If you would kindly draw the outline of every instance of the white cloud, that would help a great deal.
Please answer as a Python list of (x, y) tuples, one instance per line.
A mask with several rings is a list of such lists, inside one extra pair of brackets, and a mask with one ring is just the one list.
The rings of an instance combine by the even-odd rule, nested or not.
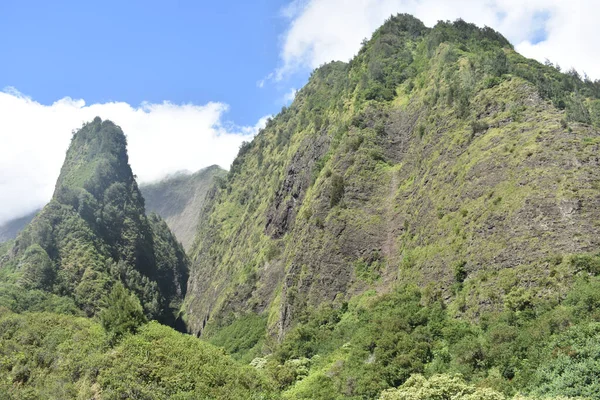
[(161, 104), (144, 103), (138, 108), (122, 102), (86, 105), (84, 101), (64, 98), (51, 105), (43, 105), (19, 93), (14, 88), (0, 93), (0, 113), (3, 117), (0, 126), (0, 225), (12, 218), (18, 217), (46, 203), (51, 197), (71, 136), (71, 132), (96, 116), (111, 120), (120, 126), (127, 136), (131, 166), (139, 181), (152, 181), (179, 170), (193, 171), (215, 163), (227, 169), (236, 155), (242, 141), (251, 139), (266, 122), (267, 117), (262, 118), (254, 127), (239, 127), (223, 121), (223, 115), (227, 110), (227, 105), (220, 103), (209, 103), (205, 105), (177, 105), (166, 102)]
[(293, 88), (292, 88), (284, 95), (283, 100), (283, 101), (286, 105), (292, 103), (295, 98), (298, 91), (297, 89)]
[[(543, 62), (546, 58), (558, 63), (564, 68), (576, 67), (580, 71), (585, 71), (594, 79), (600, 78), (600, 41), (596, 40), (596, 22), (600, 16), (600, 3), (596, 0), (452, 0), (296, 0), (283, 10), (283, 14), (290, 19), (290, 27), (284, 35), (281, 53), (281, 64), (277, 71), (276, 79), (280, 79), (300, 69), (311, 69), (333, 60), (347, 60), (357, 53), (363, 38), (368, 37), (391, 15), (398, 13), (413, 14), (428, 26), (433, 26), (439, 20), (453, 20), (460, 18), (481, 26), (487, 25), (499, 31), (515, 45), (516, 49), (528, 57), (535, 58)], [(545, 31), (547, 35), (544, 41), (533, 44), (535, 37), (540, 31)]]

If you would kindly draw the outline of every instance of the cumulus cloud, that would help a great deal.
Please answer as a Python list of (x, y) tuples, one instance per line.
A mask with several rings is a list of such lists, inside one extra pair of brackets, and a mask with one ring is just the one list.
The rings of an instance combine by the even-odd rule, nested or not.
[(242, 141), (251, 139), (266, 122), (267, 117), (262, 118), (255, 126), (240, 127), (222, 121), (227, 108), (226, 104), (212, 102), (204, 105), (177, 105), (167, 102), (160, 104), (145, 103), (137, 107), (121, 102), (86, 105), (84, 100), (64, 98), (51, 105), (43, 105), (13, 89), (0, 92), (0, 113), (2, 117), (0, 134), (0, 224), (25, 214), (45, 204), (51, 197), (73, 131), (96, 116), (113, 121), (121, 127), (127, 136), (131, 166), (139, 181), (152, 181), (179, 170), (194, 171), (213, 164), (228, 168), (235, 157)]
[(282, 10), (283, 16), (289, 19), (289, 27), (283, 37), (281, 53), (281, 64), (275, 75), (275, 79), (281, 79), (301, 69), (311, 69), (331, 60), (346, 61), (356, 54), (363, 38), (369, 37), (389, 16), (398, 13), (413, 14), (428, 26), (433, 26), (438, 20), (453, 20), (460, 18), (481, 26), (487, 25), (499, 31), (511, 41), (520, 53), (543, 62), (547, 58), (565, 68), (573, 67), (595, 79), (600, 79), (600, 41), (596, 41), (596, 21), (600, 11), (600, 4), (595, 0), (489, 0), (351, 0), (295, 0)]

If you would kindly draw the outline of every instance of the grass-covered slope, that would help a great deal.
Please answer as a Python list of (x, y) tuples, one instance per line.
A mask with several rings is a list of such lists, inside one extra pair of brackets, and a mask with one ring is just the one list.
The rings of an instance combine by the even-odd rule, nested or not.
[[(432, 30), (410, 16), (400, 15), (383, 24), (350, 63), (332, 62), (316, 70), (289, 108), (284, 108), (252, 142), (243, 146), (228, 175), (209, 194), (200, 219), (197, 239), (189, 254), (193, 258), (185, 305), (189, 330), (225, 347), (241, 359), (268, 353), (267, 364), (290, 398), (374, 398), (385, 388), (401, 385), (412, 373), (462, 372), (471, 381), (511, 393), (532, 389), (526, 379), (546, 373), (546, 382), (562, 380), (564, 386), (541, 393), (570, 395), (596, 389), (576, 380), (577, 370), (593, 371), (595, 345), (581, 353), (586, 360), (577, 365), (577, 354), (553, 361), (563, 340), (579, 340), (582, 347), (593, 335), (584, 326), (597, 322), (596, 305), (589, 305), (590, 320), (574, 318), (575, 310), (563, 308), (575, 281), (597, 275), (594, 253), (599, 250), (600, 174), (597, 167), (600, 84), (520, 56), (499, 33), (462, 22), (437, 24)], [(546, 372), (535, 371), (525, 347), (537, 340), (548, 346), (536, 353)], [(584, 332), (580, 339), (564, 339), (569, 325), (580, 324), (573, 334)], [(496, 332), (482, 318), (505, 319)], [(415, 284), (419, 288), (412, 301), (401, 289)], [(518, 332), (529, 329), (537, 339), (520, 339)], [(462, 328), (477, 330), (464, 343)], [(333, 315), (320, 316), (319, 308), (331, 306)], [(400, 315), (407, 301), (415, 308), (405, 316)], [(487, 350), (469, 346), (486, 343)], [(436, 307), (421, 310), (431, 300)], [(348, 308), (364, 300), (362, 308)]]
[(100, 325), (89, 319), (46, 313), (14, 314), (5, 310), (0, 311), (0, 399), (103, 399), (267, 399), (274, 398), (271, 387), (266, 378), (252, 367), (238, 364), (225, 355), (217, 348), (154, 322), (144, 325), (137, 334), (126, 336), (116, 347), (110, 347), (107, 335)]
[(119, 127), (111, 122), (96, 118), (74, 134), (52, 200), (18, 236), (12, 247), (0, 261), (4, 284), (13, 286), (23, 291), (42, 291), (70, 299), (89, 316), (96, 314), (100, 307), (100, 299), (109, 291), (115, 281), (121, 281), (138, 296), (148, 317), (158, 319), (172, 325), (186, 290), (187, 260), (182, 247), (175, 239), (164, 222), (154, 214), (146, 218), (143, 200), (128, 162), (125, 136)]
[(199, 216), (202, 209), (207, 192), (214, 183), (215, 177), (225, 177), (226, 171), (214, 165), (191, 174), (181, 173), (169, 176), (156, 183), (140, 185), (140, 190), (145, 200), (146, 211), (155, 213), (163, 218), (173, 233), (182, 244), (185, 249), (190, 249), (196, 233)]

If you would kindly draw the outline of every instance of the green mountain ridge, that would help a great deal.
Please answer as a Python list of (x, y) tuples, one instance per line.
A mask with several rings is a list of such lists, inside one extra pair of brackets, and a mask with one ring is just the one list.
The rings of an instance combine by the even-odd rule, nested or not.
[(10, 279), (25, 289), (42, 290), (71, 300), (90, 317), (99, 311), (101, 297), (108, 293), (113, 283), (120, 280), (137, 295), (149, 317), (173, 325), (186, 288), (187, 272), (187, 259), (183, 250), (172, 235), (165, 223), (157, 215), (145, 216), (144, 202), (128, 163), (125, 137), (120, 128), (111, 122), (96, 118), (74, 134), (51, 201), (17, 237), (7, 259), (2, 262), (4, 272), (13, 274)]
[[(213, 165), (192, 173), (182, 172), (171, 174), (158, 181), (140, 184), (139, 189), (145, 200), (145, 206), (147, 214), (155, 213), (163, 218), (173, 233), (183, 245), (185, 249), (189, 249), (192, 245), (197, 228), (198, 219), (206, 195), (216, 177), (224, 177), (227, 173), (217, 165)], [(0, 226), (0, 244), (16, 238), (19, 233), (30, 223), (40, 210), (35, 210), (27, 215), (13, 219)]]
[(206, 195), (216, 178), (226, 176), (226, 171), (215, 165), (200, 170), (192, 174), (188, 173), (180, 173), (169, 176), (157, 182), (140, 185), (140, 190), (145, 200), (146, 209), (148, 213), (154, 212), (163, 218), (171, 230), (187, 251), (193, 243), (200, 212), (203, 206)]
[[(590, 395), (593, 386), (548, 377), (559, 372), (556, 344), (568, 326), (595, 322), (595, 311), (579, 315), (576, 291), (586, 292), (596, 285), (600, 186), (597, 166), (600, 84), (523, 57), (498, 32), (463, 22), (441, 22), (431, 29), (409, 15), (397, 15), (384, 24), (349, 63), (333, 62), (318, 68), (290, 106), (274, 117), (252, 142), (243, 145), (227, 177), (210, 192), (200, 218), (197, 240), (189, 253), (192, 260), (184, 308), (188, 331), (225, 348), (239, 359), (263, 358), (287, 398), (375, 398), (384, 389), (401, 385), (412, 373), (461, 373), (470, 381), (511, 394), (524, 390), (544, 395)], [(593, 381), (591, 369), (580, 373)]]
[[(410, 15), (396, 15), (385, 22), (349, 63), (331, 62), (315, 70), (290, 107), (284, 107), (250, 143), (244, 143), (228, 174), (214, 166), (192, 175), (177, 175), (140, 190), (128, 162), (126, 136), (116, 124), (96, 118), (75, 132), (51, 201), (14, 240), (0, 244), (0, 399), (279, 399), (484, 400), (599, 399), (600, 331), (600, 173), (597, 168), (600, 145), (600, 83), (521, 57), (500, 33), (459, 20), (428, 27)], [(183, 233), (188, 255), (167, 224)], [(196, 227), (196, 237), (190, 242), (189, 230)]]
[(5, 399), (222, 399), (276, 399), (276, 390), (268, 377), (250, 366), (242, 365), (224, 354), (222, 350), (173, 329), (183, 329), (178, 313), (186, 288), (188, 262), (183, 249), (162, 219), (153, 213), (146, 217), (144, 201), (128, 163), (125, 135), (115, 123), (97, 118), (74, 133), (52, 200), (14, 240), (0, 245), (0, 398)]
[[(410, 282), (441, 291), (448, 300), (459, 268), (466, 287), (486, 277), (487, 287), (510, 271), (519, 271), (520, 279), (540, 282), (549, 272), (545, 259), (598, 249), (598, 176), (595, 160), (599, 135), (586, 108), (587, 125), (578, 122), (577, 106), (595, 109), (597, 86), (520, 56), (499, 33), (462, 22), (441, 23), (431, 30), (412, 17), (398, 16), (385, 23), (350, 63), (330, 63), (315, 71), (292, 105), (268, 123), (256, 138), (241, 149), (226, 180), (210, 197), (199, 227), (197, 244), (190, 252), (193, 259), (187, 301), (190, 331), (199, 333), (207, 320), (231, 311), (269, 312), (269, 328), (280, 337), (306, 308), (350, 296), (372, 287), (384, 292), (400, 282)], [(481, 304), (501, 304), (503, 297), (485, 298), (466, 288), (470, 303), (464, 313), (477, 313)]]

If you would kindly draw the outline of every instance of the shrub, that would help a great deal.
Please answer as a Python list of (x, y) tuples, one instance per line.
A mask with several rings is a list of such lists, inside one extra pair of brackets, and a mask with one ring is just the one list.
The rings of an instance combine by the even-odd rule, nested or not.
[(478, 133), (483, 132), (490, 128), (489, 127), (489, 126), (486, 122), (482, 121), (473, 121), (471, 122), (471, 126), (472, 134), (474, 135)]
[(463, 283), (467, 276), (467, 272), (465, 268), (467, 262), (463, 261), (458, 263), (454, 266), (454, 277), (456, 282), (459, 283)]
[(118, 281), (113, 287), (112, 291), (105, 300), (107, 307), (102, 310), (100, 314), (101, 324), (108, 334), (112, 344), (116, 343), (120, 338), (129, 333), (135, 333), (140, 326), (146, 322), (146, 317), (145, 317), (140, 303), (137, 297), (132, 294)]
[(447, 375), (435, 375), (428, 379), (420, 375), (412, 375), (399, 389), (390, 389), (383, 392), (379, 398), (381, 400), (429, 400), (433, 399), (440, 400), (505, 400), (505, 396), (498, 392), (487, 388), (477, 388), (474, 386), (466, 384), (460, 377)]
[(600, 257), (596, 255), (584, 254), (573, 256), (571, 260), (571, 264), (576, 272), (584, 271), (591, 274), (595, 276), (600, 274)]
[(332, 179), (330, 197), (330, 207), (334, 207), (339, 204), (344, 194), (345, 189), (344, 184), (344, 180), (342, 176), (338, 174), (332, 175)]

